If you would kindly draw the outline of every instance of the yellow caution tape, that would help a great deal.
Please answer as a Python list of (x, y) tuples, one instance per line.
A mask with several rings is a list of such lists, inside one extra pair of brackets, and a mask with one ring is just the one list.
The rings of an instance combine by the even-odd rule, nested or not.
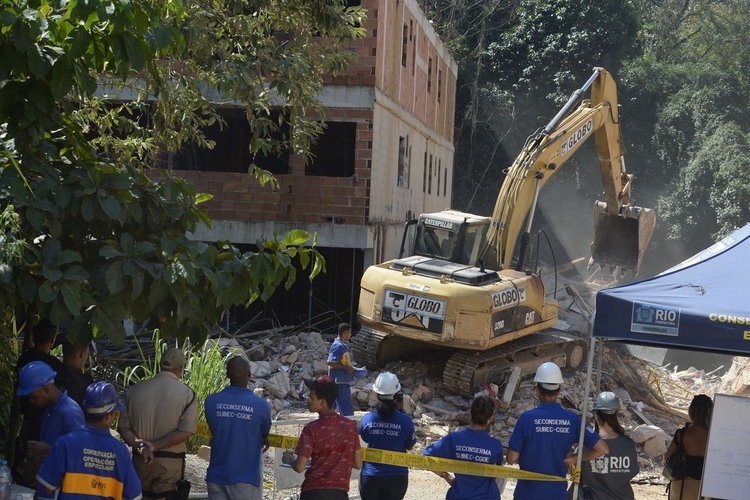
[(207, 423), (203, 422), (198, 422), (197, 425), (197, 429), (195, 435), (206, 438), (211, 438), (212, 436), (210, 429)]
[[(566, 478), (557, 476), (531, 472), (509, 467), (428, 456), (384, 450), (373, 448), (362, 448), (363, 460), (370, 462), (438, 472), (448, 472), (468, 475), (488, 477), (546, 481), (566, 481)], [(271, 447), (286, 449), (295, 449), (298, 441), (297, 437), (274, 434), (268, 434), (268, 440)], [(203, 437), (211, 437), (210, 429), (206, 423), (199, 421), (196, 434)]]
[(580, 484), (581, 471), (581, 467), (575, 466), (573, 466), (570, 471), (570, 474), (573, 482), (577, 484)]

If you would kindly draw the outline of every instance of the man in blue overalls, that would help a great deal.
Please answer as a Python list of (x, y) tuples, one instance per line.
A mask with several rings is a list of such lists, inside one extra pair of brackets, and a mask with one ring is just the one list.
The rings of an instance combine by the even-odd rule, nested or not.
[(334, 341), (329, 351), (327, 362), (329, 369), (328, 375), (334, 380), (338, 387), (338, 397), (335, 404), (342, 416), (352, 416), (354, 413), (351, 396), (351, 386), (354, 380), (354, 376), (355, 370), (352, 364), (348, 348), (348, 343), (352, 335), (351, 326), (346, 323), (341, 323), (338, 328), (338, 337)]
[(83, 404), (85, 409), (86, 426), (61, 437), (55, 442), (47, 458), (43, 463), (37, 476), (39, 485), (37, 493), (38, 498), (53, 498), (55, 490), (60, 490), (58, 500), (79, 500), (98, 497), (134, 500), (141, 498), (141, 483), (135, 470), (128, 448), (110, 434), (110, 429), (119, 411), (125, 408), (119, 403), (116, 391), (111, 384), (104, 382), (97, 382), (88, 386)]

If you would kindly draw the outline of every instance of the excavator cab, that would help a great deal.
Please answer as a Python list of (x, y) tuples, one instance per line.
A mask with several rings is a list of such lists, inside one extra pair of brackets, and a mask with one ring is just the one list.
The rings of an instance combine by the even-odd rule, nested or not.
[(469, 266), (475, 266), (490, 226), (489, 218), (461, 212), (454, 210), (447, 210), (442, 212), (424, 214), (418, 219), (408, 221), (406, 225), (399, 256), (400, 259), (415, 255), (448, 261)]
[(612, 269), (619, 269), (618, 275), (623, 276), (626, 271), (632, 271), (634, 275), (638, 274), (643, 256), (647, 248), (656, 224), (656, 217), (653, 210), (632, 205), (624, 206), (621, 214), (614, 215), (607, 213), (605, 202), (596, 202), (594, 206), (594, 236), (591, 246), (591, 256), (588, 266), (589, 270), (595, 266), (603, 267), (608, 266)]

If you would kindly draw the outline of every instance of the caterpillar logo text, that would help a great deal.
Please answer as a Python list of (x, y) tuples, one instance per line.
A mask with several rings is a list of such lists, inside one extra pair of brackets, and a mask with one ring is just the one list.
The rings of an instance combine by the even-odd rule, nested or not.
[(425, 224), (430, 226), (448, 229), (452, 229), (454, 225), (450, 222), (437, 219), (427, 218), (423, 220)]
[(525, 289), (521, 288), (514, 288), (492, 294), (492, 301), (494, 309), (505, 307), (505, 306), (518, 304), (526, 301), (526, 296)]

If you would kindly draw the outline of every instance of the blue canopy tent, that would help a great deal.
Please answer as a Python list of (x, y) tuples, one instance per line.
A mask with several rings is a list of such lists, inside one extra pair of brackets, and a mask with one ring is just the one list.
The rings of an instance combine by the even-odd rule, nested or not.
[[(596, 341), (612, 340), (643, 345), (667, 347), (750, 356), (750, 223), (716, 244), (668, 270), (652, 278), (604, 290), (597, 292), (587, 375), (584, 394), (589, 395)], [(579, 441), (578, 466), (580, 466), (584, 431), (582, 427)]]
[(750, 266), (750, 223), (720, 242), (661, 274), (645, 280), (599, 291), (597, 295), (592, 337), (649, 345), (664, 346), (734, 354), (750, 354)]

